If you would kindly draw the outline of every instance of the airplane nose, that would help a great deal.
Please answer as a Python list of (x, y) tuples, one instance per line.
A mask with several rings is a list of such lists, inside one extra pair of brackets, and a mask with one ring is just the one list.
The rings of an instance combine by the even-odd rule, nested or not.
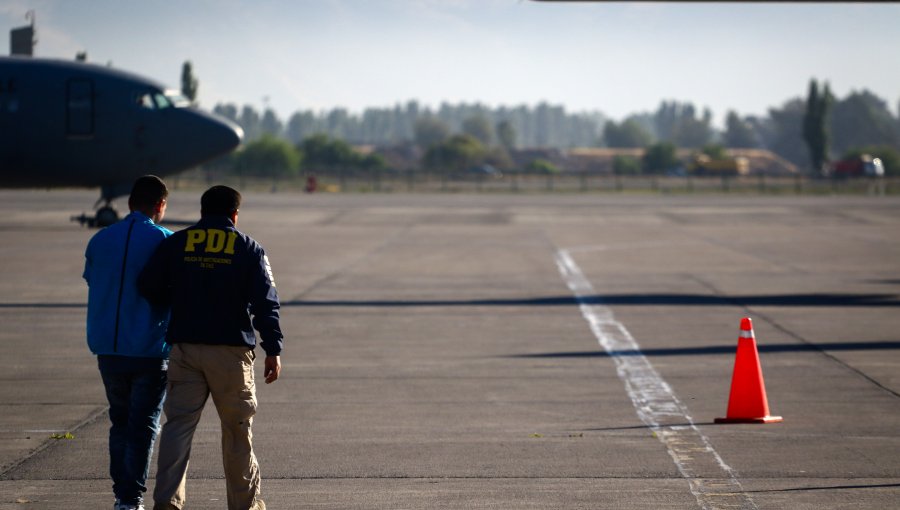
[(242, 128), (234, 123), (233, 128), (233, 133), (236, 137), (236, 139), (232, 148), (237, 147), (243, 140), (244, 136), (244, 132)]
[(210, 117), (208, 120), (210, 125), (205, 136), (206, 139), (204, 144), (211, 152), (215, 152), (215, 156), (227, 153), (239, 146), (245, 136), (241, 127), (226, 119), (214, 118)]
[(142, 133), (142, 154), (136, 163), (140, 171), (162, 176), (179, 172), (200, 165), (232, 151), (241, 144), (244, 134), (242, 128), (228, 119), (191, 107), (161, 109), (146, 119), (147, 126)]
[(191, 154), (195, 160), (192, 164), (198, 164), (228, 153), (235, 149), (242, 141), (244, 134), (242, 128), (228, 119), (197, 110), (183, 112), (191, 116), (192, 121), (184, 124), (187, 132), (182, 131), (181, 144), (186, 145), (185, 152)]

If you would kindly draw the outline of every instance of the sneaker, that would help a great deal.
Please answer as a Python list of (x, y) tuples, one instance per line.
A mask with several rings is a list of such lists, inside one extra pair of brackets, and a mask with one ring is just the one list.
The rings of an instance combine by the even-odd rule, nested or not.
[(126, 504), (122, 503), (117, 499), (114, 505), (113, 510), (145, 510), (143, 503), (131, 504)]

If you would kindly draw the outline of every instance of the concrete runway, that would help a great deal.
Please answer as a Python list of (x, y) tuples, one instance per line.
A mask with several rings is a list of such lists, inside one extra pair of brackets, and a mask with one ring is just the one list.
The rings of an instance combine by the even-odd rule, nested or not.
[[(900, 197), (810, 197), (555, 195), (246, 195), (238, 225), (267, 248), (282, 301), (286, 342), (282, 380), (258, 387), (259, 411), (253, 430), (269, 509), (696, 509), (900, 509)], [(0, 378), (0, 509), (109, 508), (113, 499), (107, 474), (105, 398), (96, 365), (84, 339), (86, 287), (81, 277), (84, 247), (93, 232), (69, 222), (69, 216), (87, 210), (97, 197), (90, 191), (2, 191), (0, 197), (2, 344), (7, 362)], [(740, 317), (753, 317), (771, 411), (785, 422), (763, 425), (714, 425), (713, 419), (725, 415)], [(210, 405), (195, 436), (186, 509), (225, 509), (217, 417)], [(199, 192), (172, 194), (167, 219), (187, 221), (197, 218)], [(67, 432), (75, 438), (51, 440), (50, 434)]]

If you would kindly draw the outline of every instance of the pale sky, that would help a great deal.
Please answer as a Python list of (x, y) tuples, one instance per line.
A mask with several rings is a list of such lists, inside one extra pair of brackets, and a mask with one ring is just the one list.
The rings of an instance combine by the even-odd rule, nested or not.
[(0, 5), (0, 30), (26, 25), (25, 12), (35, 10), (38, 40), (35, 56), (72, 59), (78, 51), (88, 51), (89, 60), (144, 75), (179, 89), (182, 62), (191, 60), (200, 82), (200, 103), (210, 110), (218, 101), (274, 108), (284, 122), (297, 109), (320, 111), (342, 106), (357, 114), (367, 107), (388, 107), (414, 99), (435, 109), (442, 103), (479, 102), (494, 107), (548, 103), (563, 105), (570, 112), (599, 111), (618, 121), (632, 113), (655, 111), (661, 100), (691, 101), (699, 108), (710, 107), (719, 124), (728, 110), (759, 115), (793, 97), (805, 96), (810, 77), (828, 81), (837, 97), (866, 88), (888, 102), (895, 115), (900, 97), (900, 3), (707, 3), (647, 2), (553, 3), (512, 0), (4, 0)]

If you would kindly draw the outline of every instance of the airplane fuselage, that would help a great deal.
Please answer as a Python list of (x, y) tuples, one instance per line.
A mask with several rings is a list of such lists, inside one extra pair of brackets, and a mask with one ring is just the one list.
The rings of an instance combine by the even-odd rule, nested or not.
[(108, 200), (127, 193), (134, 179), (145, 174), (164, 176), (182, 171), (230, 151), (240, 143), (242, 131), (231, 122), (189, 106), (186, 101), (166, 92), (160, 84), (133, 74), (105, 67), (80, 62), (19, 57), (0, 57), (0, 187), (102, 187), (103, 198)]

